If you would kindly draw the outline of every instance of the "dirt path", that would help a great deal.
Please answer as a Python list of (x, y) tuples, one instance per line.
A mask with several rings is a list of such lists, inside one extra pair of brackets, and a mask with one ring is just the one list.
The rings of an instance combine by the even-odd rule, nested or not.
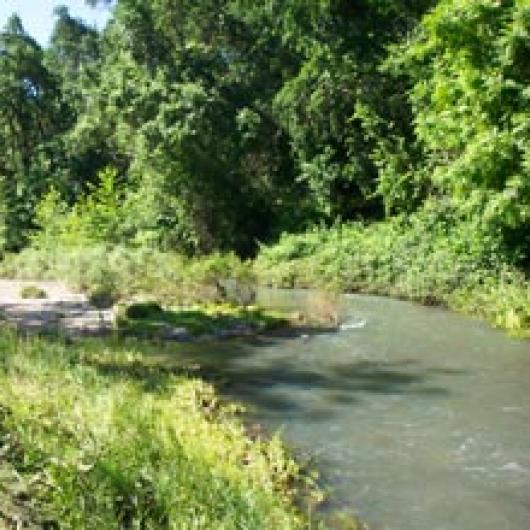
[[(90, 305), (85, 295), (73, 292), (63, 282), (47, 281), (25, 281), (0, 279), (0, 314), (9, 321), (15, 324), (19, 329), (30, 332), (43, 331), (57, 331), (77, 335), (97, 335), (109, 330), (112, 324), (112, 309), (100, 311)], [(47, 297), (43, 299), (23, 299), (20, 294), (23, 288), (30, 285), (41, 288), (46, 293)]]

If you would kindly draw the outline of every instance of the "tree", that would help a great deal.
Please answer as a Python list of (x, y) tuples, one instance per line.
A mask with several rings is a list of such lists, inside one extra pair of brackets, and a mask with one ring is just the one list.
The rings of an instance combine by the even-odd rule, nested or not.
[(395, 72), (406, 73), (414, 83), (409, 97), (414, 109), (414, 130), (422, 151), (421, 164), (418, 169), (424, 182), (428, 178), (431, 194), (448, 197), (470, 212), (477, 212), (496, 230), (501, 230), (509, 247), (528, 257), (530, 248), (530, 104), (528, 89), (530, 82), (530, 46), (528, 36), (530, 29), (530, 3), (526, 1), (496, 2), (488, 0), (442, 0), (423, 20), (412, 41), (396, 49), (390, 64)]
[(42, 48), (25, 32), (20, 19), (16, 16), (12, 16), (0, 36), (0, 143), (3, 147), (0, 151), (0, 176), (3, 181), (2, 198), (5, 202), (6, 244), (7, 248), (18, 248), (24, 243), (24, 232), (31, 226), (32, 208), (40, 194), (46, 187), (44, 175), (53, 163), (46, 143), (62, 126), (62, 110), (57, 80), (44, 65)]

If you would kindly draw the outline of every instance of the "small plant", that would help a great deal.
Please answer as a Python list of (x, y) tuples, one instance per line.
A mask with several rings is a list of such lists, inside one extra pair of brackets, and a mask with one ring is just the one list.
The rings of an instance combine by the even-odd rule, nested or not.
[(20, 292), (20, 297), (23, 299), (43, 299), (47, 298), (47, 294), (45, 290), (35, 285), (27, 285), (22, 288)]
[(313, 324), (332, 327), (338, 327), (340, 324), (342, 319), (341, 314), (341, 303), (339, 293), (330, 291), (318, 290), (309, 296), (307, 307), (307, 319), (309, 324)]
[(138, 303), (134, 303), (128, 306), (125, 311), (125, 315), (127, 318), (138, 319), (143, 319), (150, 318), (158, 316), (163, 315), (163, 310), (161, 306), (158, 302), (142, 302)]
[(88, 299), (89, 303), (93, 306), (98, 309), (107, 309), (112, 307), (116, 303), (117, 299), (117, 295), (113, 290), (103, 287), (97, 287), (90, 292), (89, 291)]

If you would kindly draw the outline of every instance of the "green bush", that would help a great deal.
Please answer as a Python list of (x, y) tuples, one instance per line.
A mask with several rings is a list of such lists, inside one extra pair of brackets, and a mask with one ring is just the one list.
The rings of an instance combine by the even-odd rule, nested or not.
[(502, 238), (494, 227), (477, 214), (469, 215), (451, 203), (431, 201), (422, 210), (411, 216), (400, 216), (366, 226), (359, 223), (342, 225), (329, 229), (315, 229), (305, 234), (284, 235), (276, 245), (264, 246), (255, 262), (254, 270), (260, 283), (277, 287), (333, 287), (344, 291), (383, 294), (430, 304), (439, 304), (482, 317), (502, 328), (523, 330), (529, 327), (530, 301), (528, 280), (522, 272), (517, 272), (515, 256), (511, 257), (501, 243)]
[(45, 290), (37, 286), (33, 285), (27, 285), (21, 289), (20, 293), (20, 297), (24, 299), (43, 299), (47, 298), (47, 294)]

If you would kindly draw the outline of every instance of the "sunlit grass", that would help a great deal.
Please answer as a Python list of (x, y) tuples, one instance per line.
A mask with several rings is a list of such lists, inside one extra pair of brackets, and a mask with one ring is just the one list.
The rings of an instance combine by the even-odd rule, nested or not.
[(237, 407), (220, 401), (212, 386), (198, 379), (183, 366), (168, 371), (151, 362), (139, 348), (117, 342), (87, 341), (71, 345), (39, 338), (23, 339), (4, 326), (0, 332), (0, 428), (2, 453), (31, 485), (29, 493), (38, 503), (39, 509), (63, 528), (104, 529), (297, 529), (307, 527), (307, 522), (293, 506), (300, 468), (287, 456), (279, 438), (250, 440), (237, 416)]
[(171, 307), (164, 309), (156, 303), (134, 303), (128, 306), (124, 305), (118, 308), (116, 320), (116, 324), (118, 331), (135, 335), (146, 336), (164, 336), (164, 333), (173, 329), (181, 329), (194, 336), (234, 331), (247, 332), (258, 332), (272, 329), (288, 325), (290, 316), (277, 311), (267, 310), (254, 306), (245, 307), (226, 303), (193, 304), (180, 307)]

